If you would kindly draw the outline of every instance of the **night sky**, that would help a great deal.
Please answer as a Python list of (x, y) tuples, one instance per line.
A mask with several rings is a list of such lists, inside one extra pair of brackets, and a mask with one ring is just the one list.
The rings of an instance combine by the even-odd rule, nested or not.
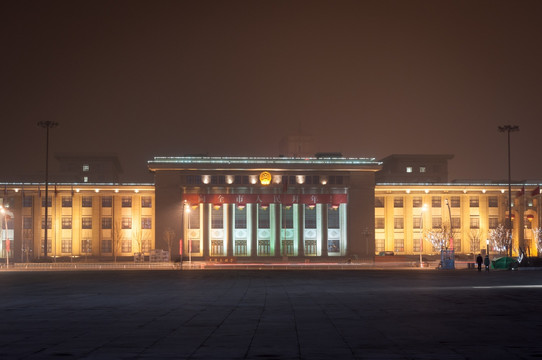
[(507, 179), (507, 136), (497, 130), (498, 125), (520, 125), (520, 132), (512, 134), (512, 177), (517, 180), (542, 178), (542, 1), (217, 1), (10, 1), (0, 2), (0, 89), (1, 133), (0, 180), (44, 173), (45, 130), (36, 125), (38, 121), (52, 120), (61, 123), (51, 134), (51, 154), (58, 152), (118, 153), (124, 170), (122, 181), (152, 181), (145, 164), (154, 156), (172, 156), (201, 153), (218, 156), (277, 156), (279, 140), (287, 135), (302, 134), (315, 136), (317, 151), (340, 152), (349, 157), (383, 157), (393, 154), (455, 154), (450, 164), (450, 179)]

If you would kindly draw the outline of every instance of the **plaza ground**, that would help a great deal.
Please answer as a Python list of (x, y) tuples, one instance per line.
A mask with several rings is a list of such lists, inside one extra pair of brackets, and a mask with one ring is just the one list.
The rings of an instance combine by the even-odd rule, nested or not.
[(324, 271), (246, 270), (219, 270), (55, 271), (0, 271), (0, 359), (336, 359), (542, 359), (542, 301), (542, 271), (491, 271), (487, 273), (470, 270), (346, 270)]

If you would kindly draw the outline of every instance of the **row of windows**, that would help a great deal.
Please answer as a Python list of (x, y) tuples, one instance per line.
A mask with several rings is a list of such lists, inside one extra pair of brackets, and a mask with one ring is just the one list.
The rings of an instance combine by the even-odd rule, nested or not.
[[(230, 177), (225, 175), (214, 175), (208, 177), (207, 183), (213, 185), (238, 184), (243, 185), (247, 185), (251, 184), (249, 175), (244, 175), (242, 176), (238, 175)], [(186, 180), (187, 184), (194, 185), (200, 185), (204, 183), (203, 175), (187, 175)], [(317, 175), (308, 175), (304, 177), (304, 184), (321, 184), (321, 177)], [(327, 184), (334, 185), (342, 185), (344, 181), (342, 176), (327, 176)], [(297, 182), (296, 176), (282, 176), (281, 180), (283, 184), (296, 184)]]
[[(81, 242), (81, 253), (86, 254), (91, 254), (93, 250), (92, 247), (92, 243), (91, 239), (82, 239)], [(61, 239), (61, 253), (71, 253), (73, 243), (72, 239)], [(133, 244), (132, 240), (121, 240), (121, 252), (126, 253), (131, 253), (133, 250)], [(101, 240), (101, 253), (112, 253), (112, 240)], [(146, 253), (151, 251), (151, 240), (141, 240), (141, 251)], [(48, 242), (48, 252), (51, 252), (52, 243)], [(42, 247), (43, 249), (43, 242)]]
[[(449, 206), (453, 208), (459, 208), (461, 205), (461, 200), (460, 196), (451, 196), (450, 199)], [(433, 196), (431, 199), (431, 206), (434, 208), (442, 207), (442, 196)], [(423, 200), (422, 196), (413, 196), (412, 199), (414, 208), (419, 208), (423, 206)], [(498, 196), (488, 196), (488, 207), (498, 207)], [(474, 208), (479, 207), (479, 196), (473, 196), (469, 198), (469, 206)], [(404, 205), (404, 197), (394, 197), (394, 208), (402, 208)], [(377, 196), (375, 199), (375, 207), (380, 208), (384, 207), (385, 203), (385, 198), (381, 196)]]
[[(92, 217), (88, 216), (81, 217), (81, 229), (93, 229)], [(101, 220), (101, 229), (113, 229), (113, 222), (112, 217), (103, 217)], [(72, 229), (72, 216), (63, 216), (61, 221), (61, 225), (62, 229)], [(152, 217), (143, 216), (145, 217), (141, 217), (141, 229), (152, 229)], [(122, 217), (121, 222), (121, 229), (132, 229), (132, 217)], [(23, 229), (32, 229), (32, 217), (23, 217)], [(50, 215), (47, 222), (47, 228), (52, 230), (52, 220)], [(41, 227), (43, 230), (45, 227), (45, 220), (43, 217)]]
[[(305, 206), (304, 221), (304, 227), (307, 229), (317, 229), (317, 217), (315, 207)], [(286, 207), (282, 209), (281, 229), (294, 229), (294, 212), (293, 207)], [(211, 214), (211, 228), (216, 229), (222, 229), (224, 225), (223, 207), (213, 207)], [(258, 207), (257, 218), (258, 224), (258, 228), (263, 229), (270, 229), (270, 219), (271, 215), (267, 208), (262, 207)], [(339, 210), (329, 205), (328, 212), (328, 229), (340, 229), (340, 221)], [(235, 228), (240, 229), (247, 228), (247, 213), (246, 208), (235, 207)], [(199, 213), (191, 210), (189, 228), (199, 228)]]
[[(113, 196), (101, 196), (101, 207), (106, 208), (112, 207), (113, 203)], [(152, 208), (152, 197), (148, 196), (141, 196), (141, 208)], [(73, 201), (73, 196), (62, 196), (61, 202), (62, 206), (67, 208), (72, 207)], [(92, 207), (94, 197), (90, 196), (82, 196), (82, 200), (81, 203), (82, 207)], [(122, 207), (127, 208), (132, 207), (132, 196), (122, 196)], [(29, 196), (23, 196), (23, 207), (32, 207), (33, 203), (33, 197)], [(52, 197), (48, 195), (47, 202), (47, 206), (50, 207), (52, 206)], [(42, 199), (42, 207), (45, 207), (46, 201), (44, 196)]]
[[(480, 218), (477, 216), (471, 216), (469, 226), (470, 229), (480, 229)], [(489, 229), (496, 229), (499, 223), (499, 218), (491, 215), (488, 219), (488, 225)], [(442, 227), (442, 217), (433, 216), (431, 226), (434, 230)], [(385, 217), (375, 217), (375, 229), (385, 229)], [(394, 229), (404, 229), (404, 217), (394, 217)], [(461, 217), (452, 217), (452, 229), (461, 229)], [(422, 226), (421, 218), (415, 217), (413, 220), (413, 229), (420, 229)], [(527, 221), (527, 223), (531, 223)]]

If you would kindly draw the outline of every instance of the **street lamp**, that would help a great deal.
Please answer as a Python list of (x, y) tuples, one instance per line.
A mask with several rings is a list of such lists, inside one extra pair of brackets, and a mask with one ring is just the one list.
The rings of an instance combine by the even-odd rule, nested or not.
[(427, 208), (427, 204), (423, 204), (420, 215), (420, 266), (422, 269), (423, 265), (422, 257), (423, 247), (423, 215)]
[[(508, 156), (508, 215), (506, 223), (507, 228), (510, 232), (510, 236), (512, 236), (512, 223), (511, 219), (512, 209), (511, 183), (511, 167), (510, 144), (510, 133), (513, 132), (519, 131), (519, 126), (515, 125), (505, 125), (503, 126), (499, 126), (498, 128), (500, 132), (507, 132)], [(509, 248), (509, 256), (512, 256), (512, 245)]]
[(489, 257), (489, 248), (490, 240), (488, 239), (486, 239), (486, 253)]
[(453, 251), (454, 246), (453, 231), (452, 218), (450, 205), (448, 199), (445, 199), (445, 203), (447, 206), (449, 211), (450, 229), (450, 247)]
[(44, 259), (48, 258), (47, 257), (47, 244), (48, 238), (47, 240), (48, 224), (48, 189), (48, 164), (49, 154), (48, 156), (49, 148), (49, 130), (58, 126), (58, 123), (53, 121), (41, 121), (36, 124), (39, 126), (46, 129), (46, 148), (45, 171), (45, 215), (44, 238)]

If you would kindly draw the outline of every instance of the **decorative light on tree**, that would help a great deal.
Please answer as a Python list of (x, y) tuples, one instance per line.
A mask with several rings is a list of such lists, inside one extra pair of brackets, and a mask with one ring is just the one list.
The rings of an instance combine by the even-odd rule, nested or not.
[(542, 252), (542, 228), (540, 227), (532, 229), (538, 252), (539, 255), (539, 257)]
[(491, 244), (492, 248), (496, 251), (500, 252), (504, 252), (511, 248), (511, 234), (510, 229), (505, 228), (505, 225), (499, 224), (496, 229), (494, 229), (489, 232), (489, 237)]
[(450, 237), (449, 232), (445, 227), (440, 228), (435, 228), (427, 231), (425, 238), (431, 243), (434, 249), (439, 250), (444, 249), (448, 247), (448, 241)]

